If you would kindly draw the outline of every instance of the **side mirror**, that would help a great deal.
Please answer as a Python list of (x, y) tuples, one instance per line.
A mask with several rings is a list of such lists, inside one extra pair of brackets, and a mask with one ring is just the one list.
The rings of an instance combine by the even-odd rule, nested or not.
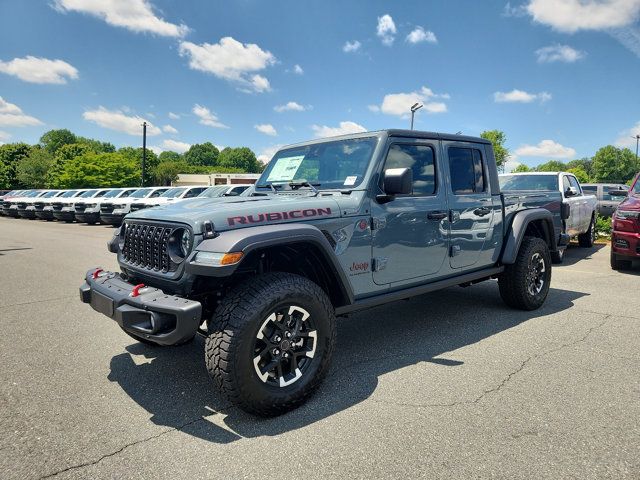
[(628, 195), (628, 191), (623, 189), (618, 189), (620, 190), (611, 190), (607, 193), (612, 196), (623, 197), (627, 197)]
[(566, 198), (567, 197), (570, 197), (578, 195), (578, 191), (575, 187), (571, 186), (569, 187), (568, 187), (565, 193)]
[(383, 184), (384, 192), (388, 195), (394, 195), (411, 194), (412, 192), (413, 174), (411, 169), (407, 168), (394, 168), (384, 170), (384, 177)]

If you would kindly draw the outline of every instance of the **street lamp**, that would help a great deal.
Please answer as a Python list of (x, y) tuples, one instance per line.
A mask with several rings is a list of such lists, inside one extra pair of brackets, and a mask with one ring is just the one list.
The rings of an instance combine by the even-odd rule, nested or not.
[(146, 137), (147, 123), (145, 120), (142, 125), (143, 127), (143, 141), (142, 164), (141, 187), (145, 187), (145, 180), (146, 158)]
[(638, 147), (640, 140), (640, 134), (635, 134), (637, 135), (630, 137), (636, 139), (636, 162), (638, 162)]
[(419, 103), (416, 103), (410, 107), (411, 113), (411, 125), (410, 129), (413, 130), (414, 124), (414, 116), (416, 111), (423, 107), (423, 105)]

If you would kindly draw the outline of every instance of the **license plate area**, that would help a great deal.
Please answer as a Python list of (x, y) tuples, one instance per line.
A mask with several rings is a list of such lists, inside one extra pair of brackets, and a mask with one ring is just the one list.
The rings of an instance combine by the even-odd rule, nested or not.
[(99, 293), (92, 289), (91, 294), (91, 306), (97, 311), (109, 317), (113, 317), (114, 313), (114, 304), (113, 300)]

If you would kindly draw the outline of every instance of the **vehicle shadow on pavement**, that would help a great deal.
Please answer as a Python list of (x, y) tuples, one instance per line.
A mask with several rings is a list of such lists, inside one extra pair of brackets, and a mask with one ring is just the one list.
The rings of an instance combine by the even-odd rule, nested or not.
[(584, 248), (580, 247), (576, 244), (571, 244), (569, 248), (565, 251), (565, 255), (562, 264), (554, 265), (553, 268), (561, 268), (573, 265), (584, 260), (591, 260), (594, 255), (607, 245), (596, 243), (590, 248)]
[(109, 380), (118, 383), (131, 398), (149, 413), (154, 424), (171, 427), (193, 436), (216, 443), (229, 443), (245, 437), (273, 436), (306, 426), (363, 402), (375, 391), (380, 376), (424, 361), (453, 368), (464, 363), (445, 354), (468, 345), (473, 344), (532, 319), (556, 313), (570, 308), (575, 300), (588, 294), (551, 288), (546, 304), (538, 311), (526, 312), (510, 309), (503, 304), (499, 296), (496, 282), (487, 282), (464, 289), (456, 287), (368, 310), (338, 321), (338, 342), (330, 372), (318, 392), (302, 407), (279, 417), (264, 419), (246, 414), (223, 399), (208, 376), (204, 364), (203, 339), (198, 337), (189, 345), (178, 347), (151, 347), (137, 343), (126, 347), (127, 351), (111, 358)]

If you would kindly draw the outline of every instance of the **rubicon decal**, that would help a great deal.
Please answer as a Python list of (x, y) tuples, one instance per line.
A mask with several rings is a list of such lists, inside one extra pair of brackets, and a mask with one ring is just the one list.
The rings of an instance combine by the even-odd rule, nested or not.
[(254, 215), (229, 217), (227, 220), (229, 225), (233, 226), (238, 224), (243, 225), (285, 220), (292, 219), (298, 219), (321, 216), (327, 215), (331, 215), (331, 208), (309, 208), (311, 209), (284, 211), (286, 212), (276, 212), (262, 213)]

